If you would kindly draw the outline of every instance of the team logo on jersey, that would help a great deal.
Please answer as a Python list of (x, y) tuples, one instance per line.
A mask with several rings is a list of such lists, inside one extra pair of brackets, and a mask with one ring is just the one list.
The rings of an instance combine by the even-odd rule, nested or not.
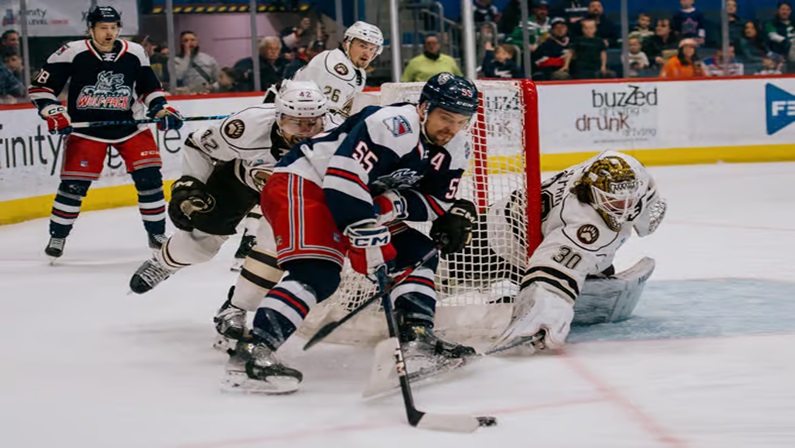
[(62, 55), (68, 48), (69, 48), (68, 43), (62, 46), (56, 51), (55, 55), (58, 56)]
[(245, 130), (245, 125), (243, 121), (239, 119), (234, 119), (226, 124), (223, 129), (224, 133), (225, 134), (232, 139), (236, 139), (241, 137)]
[(593, 244), (599, 237), (599, 231), (597, 227), (591, 224), (587, 224), (580, 227), (577, 231), (577, 237), (579, 241), (585, 244)]
[(339, 75), (344, 76), (348, 74), (349, 70), (347, 66), (343, 63), (339, 63), (334, 66), (334, 71), (338, 73)]
[(396, 137), (406, 134), (408, 134), (412, 132), (411, 126), (406, 118), (401, 115), (396, 116), (392, 117), (382, 120), (385, 125), (392, 133)]
[(83, 109), (119, 110), (124, 111), (130, 110), (133, 96), (131, 87), (124, 84), (124, 74), (110, 71), (101, 71), (97, 77), (97, 83), (94, 85), (88, 85), (82, 88), (76, 102), (77, 109)]

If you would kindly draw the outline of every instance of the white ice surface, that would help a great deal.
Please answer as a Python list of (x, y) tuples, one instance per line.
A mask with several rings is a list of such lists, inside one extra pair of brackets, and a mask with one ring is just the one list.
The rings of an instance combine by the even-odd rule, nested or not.
[[(288, 397), (224, 395), (217, 389), (225, 358), (210, 348), (213, 337), (211, 319), (236, 276), (228, 270), (237, 240), (232, 240), (212, 262), (184, 270), (145, 296), (127, 295), (129, 276), (149, 254), (136, 208), (83, 213), (67, 243), (64, 257), (53, 267), (42, 253), (48, 235), (46, 218), (0, 228), (0, 447), (205, 448), (238, 447), (566, 447), (795, 447), (795, 309), (788, 302), (795, 302), (795, 163), (652, 168), (670, 208), (666, 221), (651, 238), (629, 240), (616, 262), (622, 268), (646, 254), (657, 259), (657, 270), (634, 318), (622, 327), (588, 329), (560, 355), (522, 359), (488, 359), (437, 384), (415, 388), (416, 403), (424, 411), (497, 416), (500, 424), (466, 436), (423, 431), (406, 426), (399, 395), (368, 402), (360, 398), (371, 355), (359, 348), (321, 346), (302, 354), (292, 342), (283, 357), (306, 374), (301, 392)], [(656, 330), (649, 339), (642, 330), (647, 323)], [(697, 332), (713, 320), (716, 327)]]

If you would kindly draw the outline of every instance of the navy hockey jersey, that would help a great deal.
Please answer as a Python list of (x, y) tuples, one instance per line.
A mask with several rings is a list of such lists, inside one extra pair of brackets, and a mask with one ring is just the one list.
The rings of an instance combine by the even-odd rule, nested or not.
[(372, 198), (388, 190), (398, 190), (407, 201), (407, 221), (419, 222), (432, 221), (446, 212), (455, 200), (460, 180), (467, 166), (471, 151), (466, 133), (462, 131), (455, 135), (444, 147), (428, 143), (421, 135), (421, 121), (415, 105), (403, 103), (385, 107), (371, 106), (352, 116), (335, 129), (299, 143), (277, 164), (276, 172), (289, 172), (300, 176), (323, 188), (328, 206), (338, 228), (344, 231), (348, 226), (375, 222), (375, 213)]
[[(33, 78), (29, 90), (30, 98), (39, 110), (48, 105), (59, 103), (57, 97), (69, 80), (67, 107), (72, 122), (131, 120), (134, 116), (133, 109), (136, 99), (140, 98), (148, 108), (152, 103), (165, 101), (160, 83), (150, 66), (149, 60), (143, 48), (138, 44), (122, 40), (115, 41), (113, 52), (100, 53), (89, 39), (67, 43), (49, 57), (46, 63)], [(75, 129), (73, 133), (96, 140), (112, 142), (122, 140), (139, 131), (139, 125)]]

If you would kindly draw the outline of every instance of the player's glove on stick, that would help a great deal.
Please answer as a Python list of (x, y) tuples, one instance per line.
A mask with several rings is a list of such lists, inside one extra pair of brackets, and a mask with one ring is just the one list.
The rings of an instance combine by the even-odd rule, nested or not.
[(477, 216), (477, 210), (475, 205), (470, 201), (463, 199), (458, 199), (453, 204), (447, 213), (436, 219), (433, 223), (430, 233), (430, 237), (436, 242), (441, 244), (441, 252), (445, 255), (460, 251), (470, 243), (472, 239), (472, 230), (474, 222)]
[(171, 129), (178, 130), (184, 125), (184, 118), (176, 108), (163, 101), (164, 102), (159, 102), (151, 106), (147, 115), (150, 117), (158, 120), (158, 130), (165, 131)]
[(376, 225), (383, 225), (404, 219), (408, 217), (406, 200), (400, 193), (390, 190), (374, 198), (373, 201), (375, 213)]
[(169, 215), (174, 225), (179, 229), (186, 231), (191, 231), (198, 225), (194, 221), (200, 218), (201, 215), (209, 213), (215, 206), (215, 199), (211, 194), (207, 192), (207, 187), (202, 181), (190, 176), (183, 176), (173, 183), (171, 191), (172, 193), (168, 209)]
[(365, 275), (369, 275), (373, 274), (380, 268), (396, 258), (397, 252), (391, 242), (391, 235), (387, 227), (369, 224), (354, 227), (350, 226), (345, 230), (344, 234), (349, 238), (350, 246), (348, 250), (348, 257), (354, 270)]
[(59, 104), (52, 104), (45, 107), (40, 111), (40, 115), (46, 120), (48, 128), (49, 134), (56, 134), (67, 135), (71, 133), (73, 129), (71, 125), (71, 118), (67, 112), (67, 108)]

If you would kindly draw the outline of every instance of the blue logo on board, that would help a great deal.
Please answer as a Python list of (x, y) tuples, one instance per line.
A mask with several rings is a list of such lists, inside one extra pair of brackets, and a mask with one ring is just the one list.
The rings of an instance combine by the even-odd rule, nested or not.
[(792, 94), (772, 84), (768, 83), (766, 86), (766, 106), (767, 128), (767, 134), (772, 135), (778, 132), (795, 121), (795, 95)]

